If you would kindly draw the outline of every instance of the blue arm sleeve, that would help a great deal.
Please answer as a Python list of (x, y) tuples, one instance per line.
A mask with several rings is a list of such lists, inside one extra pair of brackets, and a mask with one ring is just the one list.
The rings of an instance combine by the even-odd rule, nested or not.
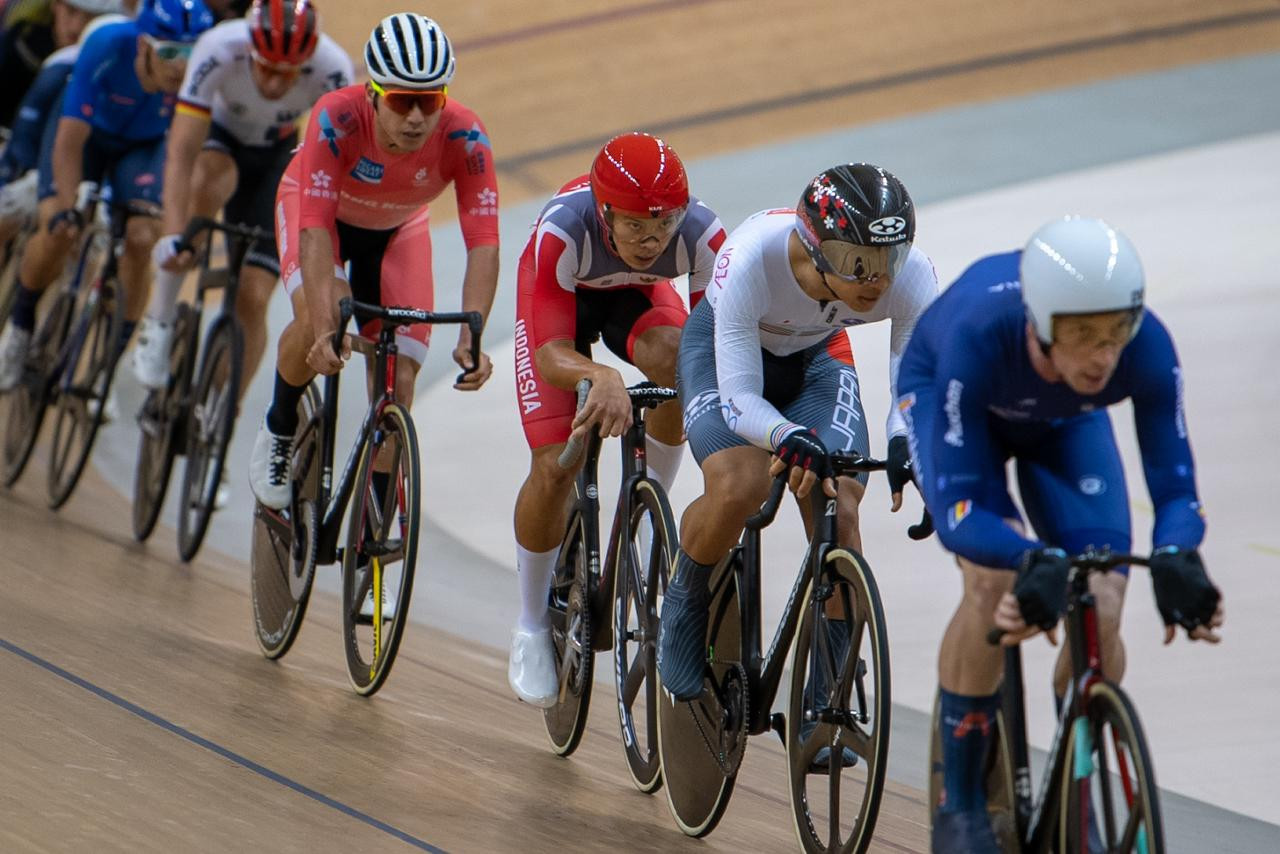
[(58, 99), (62, 94), (72, 67), (68, 64), (57, 64), (44, 67), (23, 98), (12, 129), (12, 134), (4, 153), (3, 162), (10, 179), (15, 178), (37, 165), (39, 149), (47, 118), (58, 106)]
[(1183, 377), (1171, 337), (1162, 323), (1148, 311), (1138, 336), (1130, 346), (1139, 345), (1134, 355), (1135, 375), (1132, 395), (1135, 423), (1146, 481), (1154, 509), (1153, 549), (1171, 545), (1187, 548), (1199, 547), (1206, 528), (1196, 488), (1194, 466), (1183, 405)]
[(934, 391), (936, 397), (933, 435), (927, 439), (934, 458), (933, 473), (936, 479), (935, 505), (930, 507), (940, 539), (948, 550), (981, 566), (1004, 569), (1015, 569), (1024, 551), (1041, 546), (1038, 542), (1025, 538), (1007, 524), (999, 511), (982, 505), (983, 487), (991, 477), (1003, 477), (1002, 463), (995, 463), (988, 426), (987, 383), (998, 360), (969, 341), (960, 346), (954, 343), (938, 359), (939, 372)]
[(114, 43), (107, 30), (111, 28), (105, 28), (92, 34), (82, 47), (66, 84), (61, 113), (62, 117), (69, 117), (92, 123), (95, 108), (98, 85), (96, 79), (103, 63), (110, 59), (110, 49)]

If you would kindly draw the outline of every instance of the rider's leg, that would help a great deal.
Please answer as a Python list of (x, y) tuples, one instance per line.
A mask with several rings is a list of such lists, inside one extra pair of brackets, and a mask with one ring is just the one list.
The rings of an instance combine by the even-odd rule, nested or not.
[(270, 300), (278, 280), (277, 274), (251, 264), (245, 264), (241, 269), (240, 282), (235, 309), (244, 334), (244, 368), (240, 394), (242, 398), (250, 382), (255, 375), (266, 349), (267, 333), (267, 313)]
[[(631, 360), (649, 380), (660, 385), (674, 388), (676, 381), (676, 361), (681, 335), (681, 328), (686, 318), (683, 306), (670, 284), (661, 283), (646, 290), (653, 306), (636, 320), (627, 341)], [(646, 453), (648, 466), (655, 479), (669, 494), (684, 454), (683, 428), (679, 402), (674, 400), (657, 407), (648, 417), (646, 423)]]
[(118, 262), (118, 274), (125, 293), (124, 307), (125, 333), (122, 337), (127, 340), (132, 329), (143, 313), (149, 293), (151, 268), (151, 252), (160, 235), (161, 222), (156, 216), (132, 216), (127, 219), (124, 238), (124, 246)]
[[(18, 297), (19, 302), (28, 301), (32, 313), (40, 294), (61, 274), (67, 258), (71, 253), (75, 243), (75, 237), (48, 233), (48, 222), (59, 209), (56, 197), (42, 199), (38, 206), (38, 228), (28, 241), (19, 264)], [(34, 322), (34, 314), (30, 314), (31, 324), (26, 323), (26, 317), (18, 314), (19, 309), (16, 303), (13, 318), (16, 324), (30, 331)]]

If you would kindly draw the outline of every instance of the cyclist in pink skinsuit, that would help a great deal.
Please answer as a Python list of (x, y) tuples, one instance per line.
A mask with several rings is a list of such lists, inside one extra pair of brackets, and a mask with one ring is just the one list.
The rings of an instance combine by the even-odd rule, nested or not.
[[(273, 400), (258, 434), (250, 466), (251, 487), (262, 505), (278, 509), (289, 503), (289, 466), (298, 400), (314, 375), (339, 371), (350, 351), (337, 355), (331, 344), (339, 320), (338, 301), (348, 294), (361, 302), (434, 308), (427, 204), (453, 182), (468, 255), (461, 308), (488, 314), (496, 288), (498, 265), (497, 187), (491, 149), (484, 127), (472, 111), (446, 96), (456, 63), (448, 39), (432, 19), (407, 12), (385, 17), (370, 37), (364, 57), (372, 82), (331, 92), (316, 102), (301, 146), (282, 178), (277, 197), (276, 226), (282, 277), (293, 304), (294, 319), (281, 335)], [(397, 398), (411, 403), (414, 380), (426, 353), (430, 326), (416, 325), (398, 333)], [(453, 357), (466, 373), (456, 389), (477, 390), (491, 375), (490, 359), (483, 353), (479, 365), (470, 364), (470, 332), (462, 326)]]

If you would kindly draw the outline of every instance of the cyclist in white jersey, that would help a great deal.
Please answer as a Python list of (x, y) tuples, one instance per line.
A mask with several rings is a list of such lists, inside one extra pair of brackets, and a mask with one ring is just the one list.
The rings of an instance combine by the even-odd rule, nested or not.
[(168, 382), (170, 343), (178, 288), (195, 260), (190, 252), (177, 252), (179, 236), (192, 216), (214, 216), (222, 209), (226, 221), (261, 227), (273, 236), (250, 247), (232, 240), (231, 263), (242, 270), (236, 312), (245, 333), (245, 389), (256, 370), (266, 347), (266, 308), (280, 271), (273, 226), (276, 189), (297, 141), (297, 121), (323, 93), (351, 84), (355, 76), (352, 61), (337, 43), (319, 31), (318, 13), (310, 0), (255, 0), (246, 18), (225, 21), (203, 35), (195, 45), (168, 138), (164, 198), (164, 236), (155, 248), (156, 282), (133, 356), (134, 371), (143, 385), (155, 389)]
[[(841, 543), (860, 549), (856, 509), (865, 489), (866, 476), (829, 480), (828, 450), (868, 454), (870, 444), (846, 328), (887, 319), (892, 322), (889, 382), (894, 400), (898, 364), (919, 316), (937, 295), (937, 278), (930, 259), (914, 246), (914, 209), (907, 191), (895, 176), (876, 166), (852, 163), (823, 171), (806, 188), (797, 209), (763, 210), (731, 233), (719, 250), (705, 301), (693, 311), (683, 330), (676, 376), (690, 447), (704, 474), (704, 494), (688, 507), (681, 522), (681, 544), (662, 612), (658, 658), (663, 685), (676, 699), (689, 700), (701, 694), (705, 661), (709, 571), (737, 542), (747, 518), (758, 509), (769, 491), (771, 476), (790, 466), (790, 486), (803, 499), (818, 481), (829, 496), (840, 495), (838, 529)], [(905, 422), (892, 407), (887, 425), (892, 501), (895, 510), (910, 474)], [(847, 623), (836, 618), (829, 625), (846, 633), (832, 642), (848, 644)], [(799, 502), (808, 524), (809, 502)]]

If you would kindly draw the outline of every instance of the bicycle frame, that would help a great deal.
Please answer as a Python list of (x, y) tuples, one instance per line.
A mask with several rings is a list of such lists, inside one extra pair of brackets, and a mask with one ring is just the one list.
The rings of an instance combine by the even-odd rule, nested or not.
[[(59, 352), (50, 376), (57, 377), (55, 387), (60, 393), (68, 391), (74, 385), (74, 369), (85, 341), (86, 333), (91, 314), (87, 312), (82, 312), (74, 316), (74, 325), (70, 328)], [(112, 205), (110, 209), (108, 253), (101, 274), (89, 285), (90, 291), (86, 298), (94, 304), (102, 298), (101, 291), (103, 284), (117, 276), (118, 258), (114, 247), (123, 239), (128, 212), (132, 210), (128, 205)], [(77, 296), (85, 285), (84, 278), (93, 238), (92, 228), (87, 228), (83, 234), (74, 275), (67, 285), (67, 292)], [(81, 208), (91, 211), (103, 201), (96, 190), (82, 200)], [(124, 299), (123, 292), (116, 297)]]

